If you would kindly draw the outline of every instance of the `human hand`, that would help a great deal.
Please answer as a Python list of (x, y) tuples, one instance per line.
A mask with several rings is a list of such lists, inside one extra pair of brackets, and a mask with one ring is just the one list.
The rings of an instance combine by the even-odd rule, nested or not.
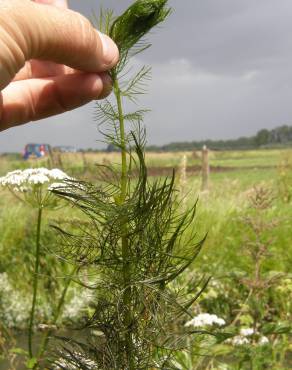
[(0, 0), (0, 131), (14, 126), (71, 110), (92, 100), (104, 97), (111, 91), (111, 80), (106, 72), (118, 62), (119, 55), (117, 47), (110, 38), (97, 32), (91, 25), (89, 21), (78, 13), (68, 10), (66, 0), (4, 0)]

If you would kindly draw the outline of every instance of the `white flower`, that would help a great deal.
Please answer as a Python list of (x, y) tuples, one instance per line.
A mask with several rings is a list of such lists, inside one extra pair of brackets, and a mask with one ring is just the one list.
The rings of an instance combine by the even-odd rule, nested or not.
[(50, 181), (49, 177), (43, 174), (34, 174), (29, 177), (27, 181), (28, 181), (28, 183), (35, 185), (43, 184)]
[(50, 172), (50, 177), (55, 180), (62, 180), (70, 178), (68, 176), (68, 175), (59, 169), (52, 169)]
[(5, 176), (0, 178), (0, 185), (5, 186), (3, 187), (11, 185), (12, 186), (21, 186), (26, 180), (26, 178), (21, 170), (18, 170), (10, 172)]
[(240, 331), (240, 335), (245, 337), (250, 336), (254, 334), (255, 334), (255, 332), (253, 328), (241, 328)]
[(231, 342), (234, 346), (238, 346), (245, 345), (249, 344), (250, 342), (247, 338), (239, 335), (240, 336), (235, 336), (231, 341)]
[(6, 326), (10, 328), (21, 328), (25, 327), (27, 321), (29, 316), (30, 304), (30, 300), (19, 292), (14, 289), (10, 282), (8, 275), (5, 272), (0, 274), (0, 321), (5, 323)]
[[(15, 287), (6, 272), (0, 274), (0, 322), (5, 324), (8, 328), (25, 329), (28, 323), (31, 306), (31, 300), (26, 291), (23, 291)], [(93, 298), (88, 291), (79, 289), (75, 288), (69, 288), (68, 297), (64, 306), (64, 311), (62, 315), (62, 320), (77, 320), (85, 309), (88, 307), (89, 302), (93, 300)], [(37, 307), (37, 316), (45, 323), (51, 321), (53, 312), (50, 306), (44, 301)], [(53, 326), (42, 324), (38, 324), (39, 329), (54, 329)]]
[(216, 325), (221, 326), (225, 325), (225, 320), (221, 318), (220, 319), (217, 315), (205, 313), (203, 313), (196, 316), (191, 320), (186, 323), (185, 326), (188, 327), (192, 326), (195, 327), (200, 327)]
[[(55, 208), (57, 204), (56, 198), (50, 195), (50, 191), (57, 187), (60, 188), (60, 185), (64, 187), (68, 184), (62, 181), (66, 179), (72, 179), (62, 171), (58, 169), (54, 169), (50, 170), (46, 168), (33, 168), (31, 169), (11, 171), (5, 176), (0, 178), (0, 187), (8, 188), (12, 192), (17, 193), (19, 199), (22, 195), (22, 200), (34, 207)], [(56, 184), (56, 180), (58, 180), (58, 184)]]
[(263, 336), (259, 339), (258, 344), (261, 345), (265, 345), (269, 343), (269, 339), (265, 336)]
[[(226, 342), (235, 346), (248, 345), (246, 344), (261, 345), (259, 346), (265, 345), (269, 343), (269, 339), (265, 336), (261, 336), (259, 337), (259, 333), (252, 328), (241, 328), (240, 330), (240, 334), (236, 336), (231, 339), (226, 340)], [(256, 338), (260, 337), (257, 341), (250, 341), (252, 340), (246, 337), (249, 337), (253, 335), (256, 335)]]
[(92, 301), (92, 296), (86, 291), (79, 292), (81, 291), (75, 289), (68, 292), (69, 293), (68, 295), (72, 295), (72, 298), (66, 303), (64, 307), (62, 316), (65, 318), (72, 320), (74, 317), (78, 317), (82, 312), (83, 309), (88, 306), (89, 302)]
[(62, 181), (66, 179), (71, 179), (68, 175), (62, 171), (58, 169), (54, 169), (50, 170), (46, 168), (32, 168), (34, 169), (18, 170), (10, 172), (5, 176), (0, 178), (0, 186), (7, 187), (11, 189), (15, 192), (27, 192), (31, 189), (32, 191), (35, 185), (42, 186), (45, 184), (47, 184), (49, 188), (51, 184), (57, 180)]

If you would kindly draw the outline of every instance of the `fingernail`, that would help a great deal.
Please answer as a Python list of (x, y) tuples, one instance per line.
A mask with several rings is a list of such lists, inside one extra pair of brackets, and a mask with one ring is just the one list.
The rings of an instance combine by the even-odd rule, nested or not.
[(109, 75), (108, 73), (98, 73), (100, 74), (95, 74), (91, 75), (92, 80), (91, 90), (93, 95), (95, 99), (101, 99), (106, 97), (111, 93), (112, 89), (112, 80)]
[(119, 56), (119, 52), (118, 48), (111, 38), (104, 34), (98, 31), (102, 44), (103, 50), (103, 54), (104, 62), (106, 65), (110, 65), (116, 63), (118, 60)]
[(66, 8), (68, 7), (67, 0), (35, 0), (33, 1), (41, 4), (44, 4), (51, 5), (61, 8)]
[(68, 8), (68, 5), (66, 0), (54, 0), (53, 4), (57, 7), (62, 8)]
[(103, 90), (99, 97), (101, 99), (102, 99), (108, 96), (112, 91), (113, 85), (112, 80), (109, 74), (107, 73), (101, 73), (100, 76), (102, 80), (103, 84)]

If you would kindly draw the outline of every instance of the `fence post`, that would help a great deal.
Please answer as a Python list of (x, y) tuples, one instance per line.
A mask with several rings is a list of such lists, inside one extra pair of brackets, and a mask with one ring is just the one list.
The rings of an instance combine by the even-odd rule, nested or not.
[(60, 169), (63, 169), (63, 164), (61, 155), (61, 151), (54, 149), (50, 147), (49, 148), (49, 163), (50, 168), (52, 168), (56, 167)]
[(204, 145), (202, 149), (202, 191), (207, 191), (209, 188), (209, 176), (210, 172), (209, 159), (209, 151), (206, 145)]
[(83, 174), (85, 174), (89, 167), (85, 152), (83, 150), (81, 153), (83, 165)]
[(187, 188), (187, 156), (185, 153), (182, 158), (179, 170), (179, 187), (180, 197), (182, 201), (182, 205), (184, 209), (186, 205), (186, 199), (187, 191), (186, 186)]

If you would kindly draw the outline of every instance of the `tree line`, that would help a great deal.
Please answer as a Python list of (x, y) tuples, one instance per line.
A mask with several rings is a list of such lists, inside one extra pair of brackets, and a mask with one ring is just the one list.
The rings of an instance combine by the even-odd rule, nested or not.
[(186, 142), (175, 142), (160, 146), (152, 145), (147, 147), (147, 151), (183, 151), (200, 150), (204, 145), (213, 150), (243, 150), (263, 148), (281, 147), (288, 146), (292, 146), (292, 126), (284, 125), (270, 130), (266, 129), (262, 129), (257, 132), (255, 136), (247, 137), (241, 137), (236, 139), (222, 140), (206, 140)]

